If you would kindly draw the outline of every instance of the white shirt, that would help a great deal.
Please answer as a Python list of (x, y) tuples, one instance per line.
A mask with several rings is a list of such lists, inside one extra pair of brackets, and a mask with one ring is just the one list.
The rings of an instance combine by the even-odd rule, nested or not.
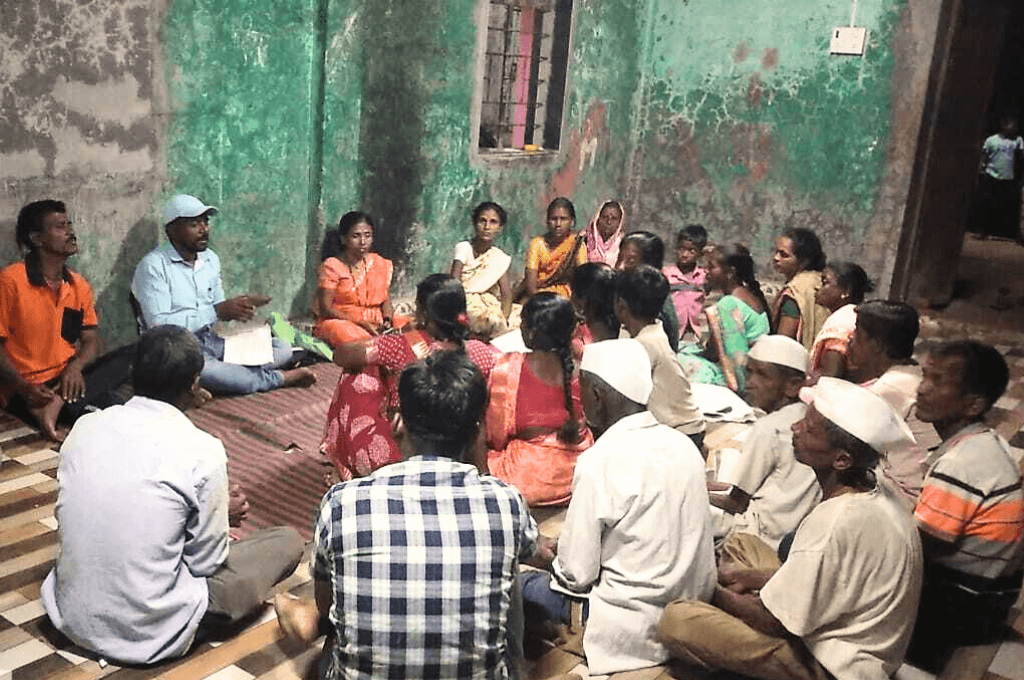
[(789, 632), (802, 638), (816, 659), (838, 679), (887, 680), (903, 660), (916, 617), (922, 581), (923, 559), (918, 531), (908, 514), (880, 490), (862, 493), (849, 493), (822, 502), (807, 516), (798, 529), (788, 559), (760, 592), (761, 601)]
[(676, 355), (672, 350), (660, 319), (640, 329), (634, 339), (641, 343), (648, 354), (652, 367), (653, 390), (648, 401), (648, 407), (659, 421), (687, 435), (698, 434), (705, 431), (705, 424), (703, 416), (694, 400), (689, 382)]
[(558, 555), (553, 566), (557, 581), (572, 592), (583, 593), (589, 588), (589, 615), (584, 634), (584, 648), (590, 672), (600, 675), (652, 666), (667, 660), (669, 652), (654, 638), (663, 607), (677, 599), (709, 601), (716, 583), (713, 540), (703, 460), (689, 437), (659, 422), (648, 410), (616, 421), (577, 461), (573, 481), (573, 492), (558, 546)]
[(998, 133), (987, 138), (984, 143), (982, 153), (985, 172), (994, 178), (1000, 180), (1011, 180), (1015, 179), (1014, 170), (1014, 163), (1016, 154), (1024, 150), (1024, 141), (1021, 137), (1007, 138)]
[(43, 605), (54, 625), (77, 644), (109, 659), (130, 663), (150, 663), (186, 653), (208, 605), (207, 580), (228, 556), (228, 488), (225, 449), (219, 440), (195, 427), (179, 409), (161, 401), (136, 396), (123, 406), (116, 406), (79, 418), (62, 447), (58, 477), (60, 489), (56, 507), (60, 553), (41, 590)]
[(752, 427), (736, 464), (719, 481), (732, 484), (752, 496), (746, 511), (734, 519), (732, 531), (756, 535), (776, 551), (783, 536), (793, 531), (820, 500), (821, 488), (812, 469), (796, 460), (793, 451), (791, 426), (803, 417), (807, 406), (800, 402), (787, 405), (757, 420)]
[(913, 512), (922, 488), (925, 474), (937, 457), (933, 450), (941, 443), (941, 439), (932, 425), (917, 418), (915, 409), (917, 388), (922, 380), (922, 372), (920, 366), (913, 364), (891, 366), (877, 379), (863, 383), (863, 387), (883, 398), (906, 423), (914, 436), (916, 443), (907, 443), (887, 450), (880, 460), (876, 472), (876, 476), (884, 491), (893, 496), (909, 513)]

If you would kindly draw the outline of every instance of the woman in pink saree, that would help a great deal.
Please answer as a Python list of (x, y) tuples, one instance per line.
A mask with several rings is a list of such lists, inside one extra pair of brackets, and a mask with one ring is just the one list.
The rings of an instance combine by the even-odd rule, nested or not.
[(569, 502), (576, 457), (593, 443), (593, 436), (584, 423), (578, 376), (571, 353), (570, 343), (576, 323), (574, 310), (569, 299), (553, 293), (539, 293), (531, 298), (523, 308), (522, 328), (524, 344), (533, 351), (527, 354), (510, 353), (500, 357), (491, 373), (489, 384), (490, 399), (486, 415), (489, 472), (496, 477), (516, 486), (529, 505), (560, 505)]

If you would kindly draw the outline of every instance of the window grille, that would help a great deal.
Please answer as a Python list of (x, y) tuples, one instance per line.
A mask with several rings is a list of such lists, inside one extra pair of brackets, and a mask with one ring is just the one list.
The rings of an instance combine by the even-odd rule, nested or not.
[(480, 149), (520, 149), (532, 147), (554, 150), (559, 149), (573, 0), (489, 0), (485, 60), (481, 96)]

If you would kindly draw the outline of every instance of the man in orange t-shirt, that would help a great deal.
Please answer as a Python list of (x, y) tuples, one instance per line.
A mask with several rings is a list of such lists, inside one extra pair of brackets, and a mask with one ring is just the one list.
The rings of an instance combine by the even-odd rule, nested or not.
[(77, 238), (63, 201), (45, 200), (28, 204), (19, 212), (15, 238), (25, 254), (24, 260), (5, 267), (0, 273), (0, 387), (0, 403), (16, 415), (33, 417), (47, 436), (57, 441), (63, 438), (56, 430), (57, 419), (65, 405), (71, 406), (72, 415), (81, 415), (94, 392), (82, 373), (99, 355), (98, 323), (91, 288), (85, 278), (67, 268), (66, 259), (78, 251)]

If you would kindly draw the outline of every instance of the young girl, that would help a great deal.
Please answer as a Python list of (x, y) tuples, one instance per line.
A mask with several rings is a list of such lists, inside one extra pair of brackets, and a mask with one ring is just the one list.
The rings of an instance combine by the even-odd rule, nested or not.
[(753, 260), (747, 248), (741, 244), (732, 244), (712, 252), (709, 259), (708, 282), (712, 288), (722, 292), (723, 296), (717, 303), (706, 310), (709, 332), (708, 344), (701, 356), (684, 352), (678, 356), (691, 382), (722, 385), (742, 394), (745, 387), (745, 372), (746, 356), (753, 344), (763, 335), (769, 332), (768, 305), (755, 275)]
[(669, 281), (672, 299), (679, 322), (679, 337), (681, 341), (689, 331), (695, 341), (699, 338), (704, 327), (703, 318), (704, 287), (708, 271), (697, 265), (707, 243), (707, 232), (702, 225), (688, 225), (678, 232), (676, 246), (676, 265), (665, 266), (663, 273)]
[(525, 269), (525, 290), (528, 297), (544, 291), (553, 292), (568, 298), (571, 294), (570, 282), (576, 265), (587, 263), (587, 253), (583, 243), (583, 236), (573, 231), (576, 217), (574, 206), (570, 200), (564, 197), (560, 197), (553, 200), (548, 206), (546, 216), (547, 234), (532, 239), (529, 244)]
[(512, 306), (512, 295), (508, 275), (511, 257), (493, 244), (507, 222), (507, 212), (497, 203), (487, 201), (478, 205), (471, 214), (476, 236), (472, 240), (458, 243), (455, 248), (450, 272), (452, 277), (462, 282), (466, 295), (470, 331), (472, 335), (486, 341), (508, 330), (507, 320)]
[(825, 321), (815, 340), (810, 357), (809, 374), (813, 377), (827, 376), (846, 378), (848, 346), (857, 322), (857, 308), (867, 293), (873, 290), (873, 286), (863, 268), (851, 262), (829, 263), (823, 271), (823, 285), (815, 295), (815, 302), (832, 312)]

